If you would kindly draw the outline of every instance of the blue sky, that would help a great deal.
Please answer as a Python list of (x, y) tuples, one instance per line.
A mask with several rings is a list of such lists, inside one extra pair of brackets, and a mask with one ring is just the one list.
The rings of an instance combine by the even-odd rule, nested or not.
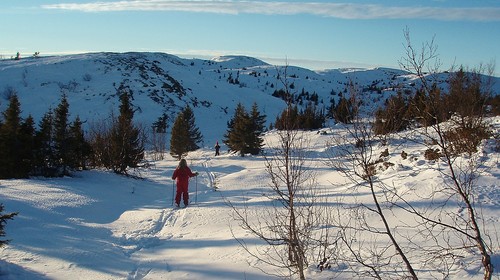
[[(286, 59), (289, 64), (315, 69), (346, 67), (399, 67), (398, 62), (404, 54), (404, 41), (403, 30), (408, 26), (414, 46), (419, 49), (422, 43), (435, 39), (443, 71), (453, 64), (476, 68), (480, 63), (487, 64), (500, 60), (500, 0), (430, 0), (414, 1), (407, 0), (393, 1), (385, 0), (337, 1), (315, 0), (262, 0), (258, 1), (224, 0), (59, 0), (0, 0), (0, 55), (7, 59), (19, 52), (24, 56), (29, 56), (37, 51), (44, 55), (105, 51), (118, 52), (134, 51), (165, 52), (188, 58), (196, 57), (207, 58), (222, 55), (246, 55), (260, 58), (272, 64), (284, 64)], [(496, 75), (500, 73), (498, 65)]]

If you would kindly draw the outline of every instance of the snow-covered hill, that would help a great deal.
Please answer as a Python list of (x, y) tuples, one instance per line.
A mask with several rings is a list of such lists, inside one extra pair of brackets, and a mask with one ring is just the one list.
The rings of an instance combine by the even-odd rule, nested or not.
[[(30, 113), (37, 122), (48, 109), (56, 107), (62, 94), (66, 94), (70, 105), (70, 118), (78, 116), (88, 124), (95, 120), (106, 119), (112, 111), (117, 112), (119, 101), (115, 90), (122, 84), (129, 86), (133, 93), (132, 102), (136, 109), (135, 119), (148, 127), (164, 114), (170, 117), (170, 124), (181, 109), (187, 105), (192, 106), (206, 145), (210, 146), (220, 139), (227, 128), (227, 122), (233, 115), (236, 104), (240, 102), (249, 110), (255, 101), (262, 113), (266, 114), (268, 123), (274, 122), (276, 116), (285, 106), (284, 101), (272, 96), (273, 91), (284, 88), (281, 82), (285, 73), (284, 67), (273, 66), (254, 58), (242, 56), (227, 56), (215, 58), (211, 60), (185, 59), (162, 53), (90, 53), (76, 55), (30, 58), (18, 60), (0, 60), (0, 110), (3, 111), (8, 102), (9, 92), (16, 91), (20, 99), (24, 118)], [(352, 81), (359, 90), (363, 92), (365, 104), (375, 108), (398, 89), (412, 88), (415, 77), (401, 70), (383, 68), (369, 69), (338, 69), (315, 72), (307, 69), (292, 66), (288, 66), (286, 72), (291, 91), (297, 94), (305, 94), (304, 103), (307, 103), (307, 95), (318, 94), (318, 106), (330, 107), (332, 98), (336, 103), (341, 95), (345, 94), (348, 83)], [(499, 92), (500, 83), (497, 82), (495, 90)], [(447, 80), (445, 74), (442, 82)]]
[[(230, 154), (223, 148), (221, 157), (213, 157), (212, 147), (216, 140), (220, 140), (237, 103), (242, 102), (248, 109), (255, 101), (270, 123), (285, 106), (283, 101), (271, 95), (282, 87), (280, 80), (285, 70), (250, 57), (230, 56), (209, 60), (185, 59), (162, 53), (94, 53), (88, 54), (0, 61), (0, 112), (5, 109), (8, 94), (13, 91), (18, 92), (24, 117), (31, 113), (38, 121), (48, 109), (58, 105), (61, 94), (67, 94), (72, 118), (78, 116), (87, 123), (106, 118), (119, 107), (116, 90), (121, 83), (129, 86), (134, 93), (132, 102), (136, 110), (136, 120), (148, 126), (165, 113), (172, 119), (187, 104), (194, 109), (197, 124), (205, 138), (205, 147), (188, 155), (188, 164), (201, 175), (190, 182), (191, 206), (186, 209), (172, 210), (172, 181), (170, 177), (178, 162), (171, 158), (151, 163), (151, 168), (136, 171), (144, 180), (138, 180), (96, 170), (75, 173), (74, 177), (21, 180), (0, 180), (0, 203), (4, 204), (7, 212), (19, 212), (18, 216), (7, 224), (7, 237), (12, 239), (10, 245), (0, 249), (0, 279), (275, 279), (260, 270), (269, 271), (270, 267), (246, 254), (234, 236), (257, 248), (263, 243), (238, 226), (227, 200), (239, 207), (248, 206), (256, 219), (271, 207), (265, 158), (259, 156), (241, 157)], [(372, 69), (337, 69), (317, 72), (293, 66), (287, 66), (287, 80), (296, 92), (317, 93), (320, 105), (328, 106), (332, 97), (336, 102), (351, 80), (361, 92), (365, 105), (375, 108), (398, 89), (411, 89), (416, 82), (414, 76), (400, 70), (382, 68)], [(396, 187), (406, 195), (405, 199), (417, 207), (426, 207), (431, 202), (421, 196), (422, 192), (433, 192), (446, 181), (442, 164), (424, 159), (425, 147), (402, 135), (387, 139), (387, 146), (377, 145), (375, 153), (388, 149), (387, 166), (378, 176), (385, 184)], [(331, 211), (338, 214), (339, 205), (354, 205), (371, 200), (367, 192), (347, 195), (353, 185), (326, 164), (332, 137), (346, 132), (341, 125), (333, 125), (322, 132), (304, 132), (309, 142), (306, 151), (308, 168), (315, 173), (317, 190)], [(498, 275), (500, 264), (498, 229), (500, 213), (499, 155), (486, 140), (478, 154), (482, 163), (475, 194), (482, 216), (481, 223), (493, 244), (492, 258)], [(464, 250), (461, 257), (449, 267), (450, 279), (482, 279), (481, 268), (474, 250)], [(319, 272), (312, 262), (306, 273), (310, 279), (351, 279), (355, 277), (348, 268), (352, 264), (344, 260), (336, 260), (329, 271)], [(411, 256), (421, 279), (439, 277), (440, 273), (428, 269), (431, 264), (424, 253), (414, 251)], [(404, 211), (393, 209), (390, 221), (402, 234), (413, 229), (402, 226), (411, 220)], [(275, 131), (265, 134), (265, 150), (278, 139)], [(459, 204), (451, 203), (446, 210), (456, 211), (458, 219), (466, 216)], [(500, 129), (500, 118), (490, 120), (498, 135)], [(368, 240), (364, 245), (369, 249), (380, 240)], [(500, 93), (497, 77), (494, 92)], [(444, 86), (447, 74), (441, 76)], [(408, 158), (400, 156), (403, 150)]]
[[(138, 170), (143, 180), (132, 179), (103, 171), (87, 171), (75, 173), (75, 177), (21, 180), (0, 180), (0, 202), (4, 204), (7, 212), (19, 211), (19, 215), (6, 224), (7, 237), (12, 239), (11, 243), (0, 250), (0, 279), (51, 279), (55, 280), (76, 279), (202, 279), (206, 280), (235, 279), (277, 279), (261, 271), (274, 272), (274, 268), (248, 255), (234, 238), (237, 237), (253, 248), (264, 245), (256, 237), (243, 230), (234, 219), (234, 213), (227, 201), (239, 209), (248, 208), (250, 221), (266, 219), (273, 202), (269, 185), (270, 179), (266, 172), (266, 160), (261, 156), (241, 157), (223, 152), (221, 156), (214, 157), (212, 149), (203, 148), (188, 155), (188, 164), (201, 175), (190, 180), (191, 206), (185, 209), (173, 209), (172, 202), (173, 196), (171, 175), (178, 161), (171, 158), (156, 162), (148, 169)], [(420, 209), (447, 197), (437, 194), (434, 201), (427, 200), (423, 195), (434, 191), (446, 181), (441, 164), (424, 159), (425, 147), (404, 137), (389, 138), (386, 146), (376, 145), (376, 154), (387, 148), (390, 154), (384, 159), (391, 164), (377, 176), (387, 185), (396, 187), (409, 203)], [(325, 210), (336, 215), (359, 203), (370, 203), (371, 198), (368, 191), (352, 192), (352, 184), (327, 165), (327, 145), (334, 135), (344, 135), (345, 129), (337, 125), (324, 133), (306, 132), (303, 136), (308, 139), (306, 166), (316, 175), (315, 189)], [(479, 154), (482, 158), (481, 175), (474, 190), (477, 205), (481, 212), (481, 226), (494, 244), (492, 258), (496, 268), (500, 266), (498, 227), (500, 220), (500, 194), (498, 153), (491, 150), (492, 143), (485, 142)], [(449, 265), (449, 279), (482, 279), (479, 255), (472, 254), (473, 250), (463, 250), (459, 259)], [(345, 259), (335, 259), (330, 270), (320, 272), (316, 267), (319, 257), (307, 269), (307, 279), (357, 279), (348, 267), (362, 271), (362, 267)], [(421, 280), (442, 276), (439, 271), (428, 270), (433, 264), (425, 253), (417, 250), (407, 250)], [(390, 223), (398, 232), (399, 241), (405, 244), (404, 233), (411, 232), (413, 237), (415, 229), (406, 226), (414, 220), (407, 212), (394, 207), (390, 212)], [(382, 236), (376, 239), (359, 239), (360, 249), (368, 251), (387, 240)], [(456, 211), (456, 217), (464, 217), (465, 213), (460, 206), (450, 201), (442, 211)], [(277, 138), (275, 131), (265, 134), (266, 144), (275, 142)], [(372, 224), (381, 226), (379, 218), (368, 213)], [(498, 132), (500, 119), (492, 121)], [(406, 159), (401, 156), (402, 150), (407, 154)], [(349, 255), (345, 250), (336, 253)], [(328, 228), (326, 224), (316, 230)]]

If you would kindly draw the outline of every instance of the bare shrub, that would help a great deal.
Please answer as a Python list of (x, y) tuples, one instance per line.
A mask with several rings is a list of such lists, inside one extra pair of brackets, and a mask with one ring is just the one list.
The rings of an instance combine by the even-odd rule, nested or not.
[[(450, 79), (450, 98), (432, 98), (436, 90), (438, 68), (440, 64), (437, 60), (437, 46), (432, 41), (423, 45), (420, 53), (414, 49), (410, 39), (409, 30), (405, 29), (405, 42), (406, 56), (400, 63), (402, 68), (417, 75), (421, 83), (423, 96), (429, 100), (428, 106), (433, 109), (418, 112), (422, 118), (435, 121), (425, 124), (429, 127), (422, 131), (422, 136), (427, 139), (427, 143), (436, 143), (440, 150), (441, 156), (439, 160), (443, 161), (447, 168), (437, 170), (444, 179), (441, 189), (435, 190), (428, 199), (433, 199), (439, 195), (447, 195), (446, 201), (456, 201), (459, 209), (447, 210), (442, 207), (438, 210), (423, 213), (413, 208), (406, 208), (422, 220), (422, 227), (427, 228), (428, 238), (436, 242), (436, 248), (440, 248), (439, 252), (433, 250), (433, 255), (442, 260), (457, 258), (466, 250), (477, 256), (476, 261), (481, 263), (484, 273), (484, 280), (490, 280), (493, 275), (492, 250), (491, 239), (486, 235), (480, 207), (477, 203), (478, 199), (476, 191), (477, 182), (481, 174), (482, 163), (480, 156), (458, 157), (459, 151), (474, 154), (477, 147), (478, 140), (486, 135), (480, 128), (487, 126), (484, 117), (486, 107), (484, 103), (490, 93), (491, 88), (489, 84), (483, 85), (480, 76), (481, 69), (469, 75), (461, 69)], [(428, 145), (429, 157), (436, 158), (438, 152)], [(442, 262), (444, 268), (449, 266), (451, 262)], [(488, 67), (491, 76), (494, 68)], [(442, 228), (437, 233), (435, 228)]]
[(408, 154), (404, 151), (402, 151), (401, 154), (402, 159), (406, 160), (408, 156)]
[(478, 147), (482, 140), (490, 138), (491, 134), (489, 130), (484, 126), (480, 127), (459, 127), (455, 129), (448, 130), (443, 133), (444, 140), (449, 144), (450, 152), (455, 156), (463, 154), (472, 155), (478, 151)]
[(434, 161), (439, 159), (441, 157), (441, 153), (440, 153), (439, 149), (428, 148), (425, 152), (424, 154), (424, 158), (428, 160)]

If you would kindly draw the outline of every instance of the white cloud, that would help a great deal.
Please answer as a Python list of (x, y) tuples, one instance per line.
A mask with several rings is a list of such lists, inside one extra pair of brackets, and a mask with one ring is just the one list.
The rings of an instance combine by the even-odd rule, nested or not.
[(412, 7), (399, 7), (374, 4), (332, 3), (309, 2), (259, 1), (219, 0), (186, 0), (182, 1), (164, 0), (129, 0), (129, 1), (73, 3), (65, 3), (44, 5), (40, 6), (45, 9), (74, 10), (74, 11), (93, 12), (134, 11), (175, 11), (232, 14), (250, 14), (283, 15), (307, 14), (328, 17), (347, 19), (429, 19), (451, 21), (458, 20), (481, 21), (500, 21), (500, 7), (459, 8), (425, 7), (416, 6)]

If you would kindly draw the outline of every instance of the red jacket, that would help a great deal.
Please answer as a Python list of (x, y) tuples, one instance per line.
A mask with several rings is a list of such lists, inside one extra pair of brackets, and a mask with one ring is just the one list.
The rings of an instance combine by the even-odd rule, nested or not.
[(178, 187), (187, 188), (188, 186), (188, 181), (190, 177), (194, 177), (195, 175), (190, 169), (189, 167), (186, 167), (182, 168), (177, 168), (174, 172), (172, 176), (172, 179), (176, 179), (176, 182)]

